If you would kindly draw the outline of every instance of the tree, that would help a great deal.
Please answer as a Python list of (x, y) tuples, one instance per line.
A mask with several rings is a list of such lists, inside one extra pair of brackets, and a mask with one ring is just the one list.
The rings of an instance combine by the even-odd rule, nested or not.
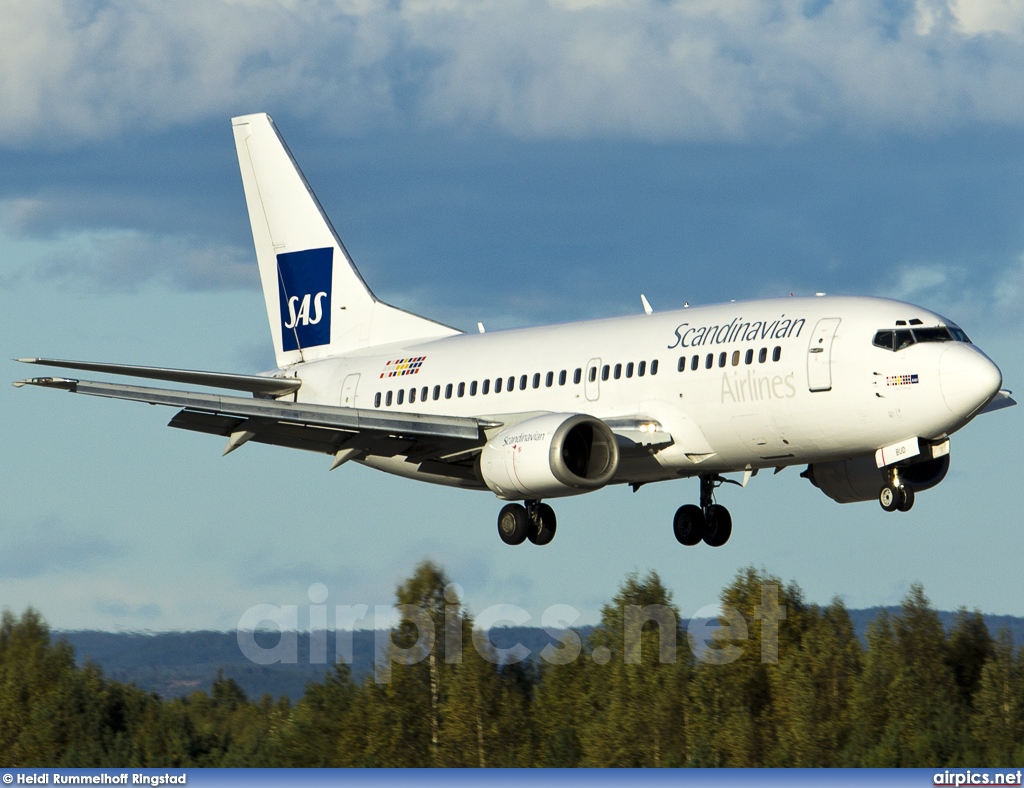
[(464, 645), (461, 662), (455, 665), (448, 681), (448, 690), (441, 710), (444, 726), (443, 763), (449, 767), (511, 767), (532, 765), (531, 728), (529, 693), (520, 681), (526, 676), (518, 665), (507, 665), (501, 670), (498, 656), (482, 631), (474, 632), (472, 618), (467, 614), (462, 614), (462, 636)]
[(456, 599), (448, 600), (445, 593), (451, 583), (442, 569), (430, 561), (422, 561), (411, 576), (397, 588), (396, 599), (401, 619), (392, 630), (390, 640), (378, 666), (377, 676), (386, 679), (378, 692), (370, 695), (378, 701), (371, 721), (373, 738), (367, 755), (375, 765), (401, 766), (440, 766), (443, 727), (442, 711), (453, 666), (461, 659), (462, 645), (448, 635), (457, 635), (462, 631), (461, 610)]
[(796, 584), (784, 587), (779, 579), (750, 567), (739, 572), (735, 580), (721, 592), (723, 627), (714, 633), (711, 646), (699, 656), (690, 693), (693, 737), (691, 765), (749, 767), (783, 765), (788, 756), (778, 744), (779, 717), (775, 706), (772, 674), (777, 668), (780, 658), (797, 650), (813, 616)]
[(966, 709), (973, 707), (973, 698), (979, 687), (984, 666), (994, 653), (994, 643), (980, 611), (976, 610), (971, 615), (962, 607), (957, 613), (954, 625), (950, 633), (947, 654), (947, 661), (952, 671), (962, 706)]
[(312, 682), (307, 684), (303, 697), (295, 706), (277, 737), (275, 754), (280, 764), (295, 767), (333, 767), (359, 765), (365, 744), (362, 734), (363, 728), (356, 722), (358, 685), (352, 680), (350, 666), (338, 662), (322, 683)]
[(1004, 628), (999, 633), (990, 658), (983, 665), (970, 724), (977, 743), (978, 762), (1002, 766), (1024, 766), (1024, 656), (1015, 656), (1012, 635)]
[(865, 670), (857, 686), (854, 723), (858, 733), (850, 758), (861, 765), (922, 767), (937, 763), (956, 764), (962, 760), (967, 739), (964, 721), (966, 709), (962, 706), (949, 655), (949, 646), (939, 617), (932, 608), (920, 584), (913, 584), (898, 613), (891, 617), (882, 615), (869, 630)]
[(687, 682), (690, 663), (688, 650), (680, 648), (682, 637), (679, 613), (672, 601), (672, 596), (654, 571), (643, 577), (629, 575), (610, 604), (604, 606), (600, 623), (589, 639), (590, 664), (586, 669), (591, 675), (588, 712), (581, 723), (582, 765), (627, 767), (658, 766), (681, 763), (685, 759)]
[(778, 740), (779, 761), (785, 765), (804, 768), (839, 765), (850, 738), (850, 705), (861, 662), (861, 649), (848, 614), (841, 601), (836, 599), (827, 608), (809, 607), (806, 612), (807, 625), (799, 642), (781, 650), (779, 665), (769, 671)]

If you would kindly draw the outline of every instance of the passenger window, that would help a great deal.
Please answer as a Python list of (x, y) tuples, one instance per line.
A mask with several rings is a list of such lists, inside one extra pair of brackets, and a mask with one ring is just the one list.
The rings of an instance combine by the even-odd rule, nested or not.
[(388, 391), (385, 396), (385, 405), (389, 407), (392, 405), (392, 392)]
[(464, 397), (465, 393), (465, 382), (459, 382), (457, 389), (457, 396), (460, 398)]
[(626, 378), (632, 378), (634, 370), (634, 366), (633, 362), (629, 362), (626, 366)]
[(574, 384), (580, 384), (582, 377), (582, 369), (578, 368), (574, 370), (573, 380)]
[(416, 401), (416, 395), (417, 391), (414, 387), (409, 390), (409, 403), (413, 405)]
[(527, 387), (528, 378), (526, 374), (520, 376), (520, 382), (519, 386), (520, 390), (525, 390)]
[(534, 373), (533, 378), (533, 388), (536, 389), (540, 387), (540, 380), (541, 378), (540, 373)]
[(780, 346), (776, 346), (773, 351), (773, 355), (772, 358), (773, 362), (778, 362), (781, 358), (781, 350), (782, 350)]
[(469, 392), (471, 397), (476, 396), (477, 392), (477, 381), (471, 381), (470, 388)]
[(453, 385), (449, 383), (445, 388), (445, 398), (449, 400), (452, 396), (453, 389)]
[(745, 354), (744, 361), (745, 365), (750, 365), (753, 360), (753, 349), (748, 349)]
[[(615, 365), (614, 370), (614, 378), (617, 380), (621, 378), (622, 368), (621, 363)], [(607, 366), (605, 369), (607, 370)]]
[(436, 401), (440, 398), (440, 385), (435, 385), (433, 389), (432, 395), (432, 399)]
[(495, 393), (501, 393), (502, 390), (503, 380), (502, 378), (497, 378), (494, 385), (495, 387)]
[(490, 379), (485, 379), (482, 383), (482, 390), (481, 394), (486, 396), (489, 392), (490, 384)]
[(610, 369), (609, 365), (604, 365), (602, 369), (601, 379), (606, 382), (609, 378), (609, 373)]
[(590, 382), (595, 382), (597, 378), (597, 368), (592, 366), (589, 370), (589, 374), (588, 376)]
[(896, 352), (914, 344), (914, 339), (911, 331), (906, 329), (903, 329), (895, 331)]
[(759, 352), (758, 359), (758, 363), (765, 363), (767, 356), (767, 348), (761, 348)]
[(404, 402), (404, 390), (399, 389), (397, 393), (396, 404), (401, 406)]
[(892, 351), (895, 351), (894, 336), (894, 332), (891, 330), (885, 330), (876, 332), (873, 341), (873, 345), (885, 349)]
[(732, 366), (738, 366), (740, 362), (740, 351), (737, 350), (733, 352), (732, 359)]
[(696, 371), (699, 366), (699, 356), (696, 355), (692, 357), (691, 366), (691, 371)]
[(515, 380), (514, 376), (510, 376), (507, 380), (506, 389), (507, 392), (512, 392), (515, 387)]
[(714, 364), (714, 355), (710, 353), (706, 355), (705, 365), (706, 369), (711, 369)]
[(381, 404), (381, 394), (382, 393), (378, 392), (375, 394), (374, 401), (374, 407), (379, 408)]
[(659, 366), (659, 360), (652, 360), (650, 368), (650, 373), (652, 376), (657, 374)]
[(680, 373), (681, 372), (685, 371), (687, 363), (687, 356), (680, 356), (678, 360), (677, 369)]
[(554, 372), (550, 371), (546, 373), (545, 380), (545, 387), (551, 387), (553, 384), (553, 373)]
[(646, 372), (646, 361), (642, 361), (638, 363), (637, 374), (640, 378), (644, 376)]
[(567, 377), (567, 373), (566, 370), (561, 370), (559, 374), (558, 380), (558, 384), (561, 386), (565, 385)]
[(423, 386), (420, 393), (420, 399), (422, 402), (426, 402), (428, 398), (428, 387)]
[(727, 360), (727, 354), (723, 351), (719, 356), (719, 367), (725, 367)]

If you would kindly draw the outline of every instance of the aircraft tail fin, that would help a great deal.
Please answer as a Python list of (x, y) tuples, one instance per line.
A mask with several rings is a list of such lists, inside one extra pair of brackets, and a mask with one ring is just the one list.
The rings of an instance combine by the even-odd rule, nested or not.
[(377, 345), (450, 336), (460, 331), (380, 302), (366, 285), (269, 115), (261, 113), (232, 118), (234, 137), (278, 367), (338, 355)]

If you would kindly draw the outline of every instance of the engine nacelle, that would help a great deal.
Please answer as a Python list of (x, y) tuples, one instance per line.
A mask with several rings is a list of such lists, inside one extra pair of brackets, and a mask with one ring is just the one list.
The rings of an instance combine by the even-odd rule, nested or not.
[(619, 455), (616, 437), (603, 421), (586, 414), (547, 414), (532, 418), (501, 431), (484, 446), (480, 458), (480, 473), (487, 486), (500, 498), (508, 500), (536, 499), (574, 495), (598, 489), (611, 481), (618, 467)]
[[(886, 482), (885, 470), (877, 467), (873, 456), (848, 460), (812, 464), (801, 474), (832, 499), (840, 503), (876, 500)], [(916, 461), (899, 467), (899, 481), (917, 493), (935, 486), (941, 482), (948, 471), (950, 459), (948, 453), (937, 458), (923, 457)]]

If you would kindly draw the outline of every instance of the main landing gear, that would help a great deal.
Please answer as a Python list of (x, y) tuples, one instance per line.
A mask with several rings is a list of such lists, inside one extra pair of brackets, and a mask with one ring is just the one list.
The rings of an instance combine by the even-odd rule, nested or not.
[(711, 547), (719, 547), (725, 544), (731, 535), (732, 527), (731, 515), (725, 507), (713, 503), (714, 490), (723, 483), (727, 481), (718, 476), (702, 475), (700, 479), (700, 506), (689, 504), (681, 506), (676, 512), (673, 523), (675, 537), (682, 545), (695, 546), (702, 541)]
[(894, 466), (889, 470), (886, 484), (879, 493), (879, 502), (883, 509), (888, 512), (898, 511), (905, 512), (909, 511), (914, 504), (915, 496), (913, 489), (904, 485), (900, 480), (898, 468)]
[(548, 505), (536, 500), (527, 500), (524, 505), (514, 503), (504, 506), (498, 515), (498, 533), (503, 542), (509, 545), (518, 545), (527, 540), (536, 545), (545, 545), (551, 542), (554, 537), (556, 529), (556, 518), (553, 509)]

